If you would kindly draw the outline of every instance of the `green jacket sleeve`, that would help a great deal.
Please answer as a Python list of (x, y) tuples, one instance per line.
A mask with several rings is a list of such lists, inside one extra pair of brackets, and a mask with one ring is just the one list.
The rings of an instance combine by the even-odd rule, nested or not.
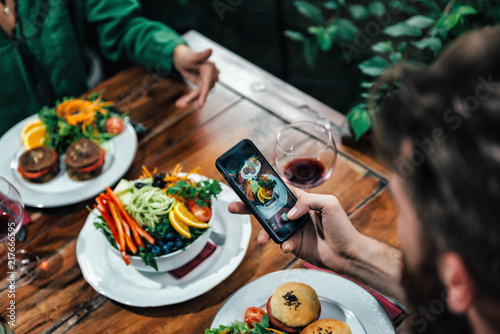
[(161, 71), (172, 71), (172, 54), (175, 47), (180, 44), (185, 44), (184, 40), (172, 29), (160, 22), (152, 21), (140, 16), (140, 5), (138, 0), (83, 0), (87, 22), (95, 26), (98, 37), (98, 43), (103, 56), (112, 61), (116, 61), (120, 59), (127, 59), (132, 62), (141, 65), (148, 66)]

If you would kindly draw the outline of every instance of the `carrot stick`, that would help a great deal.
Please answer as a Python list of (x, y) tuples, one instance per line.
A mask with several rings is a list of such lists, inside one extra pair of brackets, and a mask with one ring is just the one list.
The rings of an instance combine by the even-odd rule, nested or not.
[(153, 237), (151, 236), (139, 226), (139, 225), (128, 213), (124, 208), (117, 196), (114, 193), (109, 187), (106, 187), (107, 194), (108, 194), (111, 199), (111, 200), (117, 207), (125, 218), (125, 219), (131, 228), (135, 228), (139, 234), (141, 236), (145, 238), (150, 244), (154, 244), (155, 241)]
[(130, 229), (128, 225), (122, 221), (125, 233), (125, 240), (127, 248), (133, 253), (135, 254), (137, 252), (137, 248), (133, 242), (131, 238), (131, 236)]
[(121, 255), (123, 259), (127, 265), (130, 263), (130, 259), (126, 253), (125, 242), (125, 238), (122, 224), (118, 216), (118, 212), (116, 211), (116, 207), (111, 201), (109, 204), (111, 213), (117, 227), (118, 234), (119, 238), (119, 242), (118, 247)]
[(125, 222), (127, 227), (128, 228), (129, 226), (131, 231), (132, 229), (132, 234), (134, 237), (135, 242), (137, 245), (138, 246), (144, 247), (144, 243), (139, 235), (139, 233), (133, 224), (130, 223), (127, 219), (127, 217), (124, 217), (122, 213), (120, 212), (119, 212), (123, 222)]

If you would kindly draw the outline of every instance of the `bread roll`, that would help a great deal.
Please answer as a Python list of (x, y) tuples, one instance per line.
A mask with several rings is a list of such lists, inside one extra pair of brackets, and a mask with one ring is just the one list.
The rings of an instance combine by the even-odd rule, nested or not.
[(278, 287), (275, 291), (270, 301), (270, 305), (273, 317), (290, 327), (303, 327), (315, 320), (320, 307), (320, 303), (317, 295), (313, 288), (305, 284), (296, 282), (288, 282)]
[(333, 319), (322, 319), (314, 322), (302, 330), (301, 334), (352, 334), (350, 327), (345, 323), (341, 321)]

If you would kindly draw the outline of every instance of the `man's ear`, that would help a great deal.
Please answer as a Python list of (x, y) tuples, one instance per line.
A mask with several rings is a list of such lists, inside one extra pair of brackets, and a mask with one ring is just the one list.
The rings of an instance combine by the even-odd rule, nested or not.
[(441, 256), (439, 263), (439, 272), (441, 279), (447, 290), (447, 304), (450, 311), (457, 314), (462, 314), (466, 312), (472, 304), (473, 302), (475, 291), (475, 287), (462, 259), (457, 253), (449, 252)]

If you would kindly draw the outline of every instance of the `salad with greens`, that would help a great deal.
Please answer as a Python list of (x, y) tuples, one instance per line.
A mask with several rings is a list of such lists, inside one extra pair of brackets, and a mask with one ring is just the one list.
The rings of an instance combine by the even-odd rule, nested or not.
[(197, 183), (189, 176), (192, 173), (181, 175), (179, 164), (172, 173), (151, 173), (143, 166), (144, 172), (140, 179), (133, 181), (122, 179), (113, 191), (109, 187), (96, 198), (96, 203), (93, 207), (101, 213), (95, 217), (94, 226), (104, 234), (111, 245), (119, 251), (126, 264), (130, 263), (130, 256), (140, 256), (144, 263), (158, 270), (155, 258), (164, 255), (183, 249), (192, 243), (208, 229), (212, 214), (211, 203), (222, 190), (220, 183), (216, 180), (203, 180)]
[(109, 101), (103, 102), (101, 96), (94, 93), (87, 99), (76, 99), (69, 97), (56, 102), (56, 106), (52, 107), (44, 106), (38, 113), (39, 118), (46, 128), (46, 133), (44, 145), (53, 149), (59, 154), (64, 154), (67, 148), (74, 142), (82, 138), (86, 138), (96, 142), (100, 145), (123, 131), (123, 119), (125, 115), (119, 112), (112, 106), (113, 102)]
[(280, 331), (275, 329), (269, 328), (269, 318), (267, 313), (263, 315), (262, 319), (259, 323), (255, 323), (251, 326), (248, 325), (248, 323), (236, 320), (232, 324), (225, 326), (221, 324), (218, 328), (208, 329), (205, 330), (205, 334), (287, 334), (286, 332)]

